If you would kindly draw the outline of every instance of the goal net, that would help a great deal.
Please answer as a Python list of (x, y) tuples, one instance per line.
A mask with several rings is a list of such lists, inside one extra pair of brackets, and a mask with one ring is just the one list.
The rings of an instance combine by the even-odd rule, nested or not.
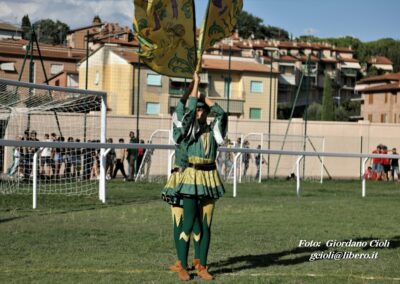
[[(105, 134), (105, 111), (103, 111), (106, 94), (102, 92), (57, 87), (0, 79), (0, 139), (11, 141), (22, 141), (66, 142), (70, 143), (83, 142), (104, 142)], [(39, 194), (60, 194), (78, 195), (95, 194), (99, 191), (100, 168), (100, 151), (95, 149), (60, 147), (29, 147), (13, 146), (1, 146), (0, 151), (0, 168), (1, 172), (0, 185), (0, 193), (31, 193), (34, 182)]]

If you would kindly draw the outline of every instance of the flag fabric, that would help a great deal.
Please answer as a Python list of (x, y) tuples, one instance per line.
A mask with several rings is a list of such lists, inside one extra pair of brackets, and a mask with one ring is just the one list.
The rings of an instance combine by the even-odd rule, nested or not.
[(209, 0), (205, 18), (202, 25), (198, 43), (196, 40), (196, 25), (194, 0), (134, 0), (135, 9), (134, 28), (138, 39), (141, 45), (141, 50), (138, 55), (148, 67), (158, 73), (172, 77), (177, 77), (192, 78), (195, 71), (201, 72), (201, 59), (204, 51), (231, 34), (243, 5), (243, 0)]
[(237, 22), (237, 19), (243, 7), (243, 0), (209, 0), (209, 1), (205, 17), (203, 20), (202, 26), (200, 31), (199, 40), (197, 51), (198, 53), (196, 71), (201, 71), (201, 60), (203, 52), (211, 47), (223, 39), (230, 36)]
[(141, 46), (141, 51), (139, 55), (143, 62), (156, 72), (168, 76), (192, 78), (196, 64), (196, 48), (194, 5), (194, 0), (134, 0), (135, 10), (134, 28)]

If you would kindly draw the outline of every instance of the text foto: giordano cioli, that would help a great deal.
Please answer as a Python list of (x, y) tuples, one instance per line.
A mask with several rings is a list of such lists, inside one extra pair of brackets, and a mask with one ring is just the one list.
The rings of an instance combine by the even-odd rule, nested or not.
[(319, 247), (324, 246), (332, 248), (363, 248), (367, 247), (376, 248), (387, 248), (391, 245), (389, 240), (381, 240), (377, 239), (366, 241), (355, 241), (350, 239), (350, 240), (341, 241), (335, 240), (328, 240), (324, 242), (312, 240), (300, 240), (298, 246), (299, 247)]

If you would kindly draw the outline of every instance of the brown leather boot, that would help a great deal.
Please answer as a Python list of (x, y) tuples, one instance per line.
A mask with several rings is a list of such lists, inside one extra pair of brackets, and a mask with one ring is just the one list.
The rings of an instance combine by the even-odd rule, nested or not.
[(175, 262), (176, 263), (170, 266), (169, 267), (170, 270), (175, 272), (179, 272), (181, 268), (181, 265), (179, 260), (178, 260)]
[(195, 259), (197, 258), (193, 259), (192, 264), (192, 269), (194, 269), (198, 270), (198, 269), (200, 265), (200, 259)]
[(183, 268), (181, 262), (179, 261), (177, 261), (175, 265), (180, 269), (176, 272), (178, 272), (178, 276), (181, 281), (186, 281), (190, 280), (190, 276), (187, 270), (188, 269)]
[(205, 266), (199, 265), (198, 272), (197, 270), (197, 275), (204, 280), (213, 280), (213, 276), (208, 272), (208, 266)]

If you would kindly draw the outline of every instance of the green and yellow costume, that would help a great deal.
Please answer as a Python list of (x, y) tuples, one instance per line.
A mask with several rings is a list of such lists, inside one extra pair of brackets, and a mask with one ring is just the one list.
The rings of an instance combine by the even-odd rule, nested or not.
[[(215, 116), (214, 120), (211, 125), (200, 125), (193, 114), (192, 118), (193, 124), (190, 131), (187, 143), (188, 164), (181, 178), (181, 182), (177, 187), (176, 193), (183, 199), (183, 226), (178, 243), (179, 259), (184, 267), (187, 265), (187, 259), (189, 244), (189, 236), (194, 230), (194, 226), (199, 218), (201, 226), (200, 249), (200, 265), (206, 266), (211, 234), (211, 225), (214, 206), (216, 200), (224, 194), (225, 190), (215, 165), (218, 145), (222, 144), (226, 133), (227, 123), (227, 116), (223, 109), (215, 103), (210, 110)], [(192, 105), (190, 103), (189, 108), (189, 113), (195, 112), (195, 109), (191, 109)]]
[[(182, 231), (183, 219), (183, 200), (176, 195), (176, 190), (181, 181), (183, 171), (188, 166), (187, 143), (188, 141), (187, 136), (192, 126), (192, 120), (197, 100), (193, 98), (189, 98), (189, 107), (187, 111), (184, 104), (187, 102), (180, 100), (178, 103), (173, 117), (172, 134), (173, 139), (176, 144), (175, 153), (175, 161), (172, 173), (161, 193), (162, 199), (171, 205), (173, 224), (174, 240), (178, 257), (183, 254), (179, 249), (178, 242), (179, 244), (179, 237)], [(193, 230), (194, 250), (194, 259), (200, 259), (200, 232), (201, 230), (199, 222), (195, 222)]]

